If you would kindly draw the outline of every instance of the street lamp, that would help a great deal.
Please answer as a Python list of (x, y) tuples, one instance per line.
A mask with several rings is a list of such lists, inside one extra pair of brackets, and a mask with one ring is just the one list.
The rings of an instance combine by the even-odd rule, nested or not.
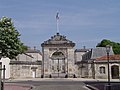
[(111, 46), (110, 45), (106, 45), (107, 58), (108, 70), (108, 86), (107, 84), (106, 90), (111, 90), (110, 79), (110, 74), (109, 61), (109, 55)]

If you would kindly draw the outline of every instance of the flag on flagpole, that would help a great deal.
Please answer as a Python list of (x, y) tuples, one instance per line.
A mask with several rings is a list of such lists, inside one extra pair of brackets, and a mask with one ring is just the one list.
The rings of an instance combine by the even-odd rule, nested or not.
[(60, 19), (59, 18), (59, 13), (57, 12), (56, 16), (56, 20)]

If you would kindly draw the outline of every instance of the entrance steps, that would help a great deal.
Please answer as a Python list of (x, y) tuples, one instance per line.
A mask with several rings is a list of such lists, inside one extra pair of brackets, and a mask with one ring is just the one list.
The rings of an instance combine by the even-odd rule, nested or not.
[(63, 73), (53, 73), (52, 75), (51, 73), (51, 78), (65, 78), (65, 75), (67, 74)]

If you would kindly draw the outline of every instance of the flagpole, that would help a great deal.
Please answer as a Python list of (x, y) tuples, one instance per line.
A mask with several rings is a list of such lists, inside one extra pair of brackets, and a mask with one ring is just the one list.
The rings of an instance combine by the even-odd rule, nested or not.
[(56, 16), (56, 20), (57, 28), (57, 33), (59, 33), (59, 13), (57, 12)]
[(57, 33), (59, 33), (59, 21), (57, 19)]
[(57, 33), (59, 33), (59, 20), (55, 21), (57, 22)]

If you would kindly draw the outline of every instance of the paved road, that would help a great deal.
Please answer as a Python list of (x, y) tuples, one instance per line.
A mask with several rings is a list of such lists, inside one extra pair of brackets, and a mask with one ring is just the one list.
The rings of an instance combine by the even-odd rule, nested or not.
[(37, 86), (31, 90), (90, 90), (84, 86), (80, 85), (39, 85), (41, 86)]
[(43, 81), (45, 82), (40, 82), (38, 83), (39, 85), (36, 84), (35, 88), (32, 89), (34, 90), (89, 90), (86, 86), (85, 88), (85, 84), (81, 82), (71, 81)]
[[(37, 84), (36, 85), (32, 90), (90, 90), (86, 87), (84, 86), (86, 85), (81, 82), (69, 81), (43, 81), (45, 82), (40, 82)], [(38, 84), (39, 84), (39, 85), (38, 86)]]
[(32, 80), (25, 81), (21, 81), (15, 83), (28, 84), (32, 85), (35, 87), (31, 90), (89, 90), (85, 85), (84, 83), (80, 81), (76, 81), (63, 79), (54, 79), (52, 80), (48, 81), (50, 80), (46, 81), (30, 81)]
[[(104, 90), (104, 89), (107, 84), (107, 79), (102, 79), (98, 80), (94, 79), (90, 79), (76, 78), (72, 79), (74, 78), (55, 78), (57, 79), (51, 78), (37, 78), (33, 79), (20, 79), (10, 80), (6, 80), (6, 83), (10, 83), (12, 84), (14, 83), (22, 85), (27, 84), (30, 86), (35, 86), (33, 90), (51, 90), (49, 89), (54, 90), (61, 90), (59, 89), (65, 90), (69, 90), (67, 89), (72, 90), (89, 90), (85, 87), (85, 83), (86, 84), (96, 87), (100, 90)], [(111, 82), (112, 90), (120, 90), (120, 80), (112, 79)]]

